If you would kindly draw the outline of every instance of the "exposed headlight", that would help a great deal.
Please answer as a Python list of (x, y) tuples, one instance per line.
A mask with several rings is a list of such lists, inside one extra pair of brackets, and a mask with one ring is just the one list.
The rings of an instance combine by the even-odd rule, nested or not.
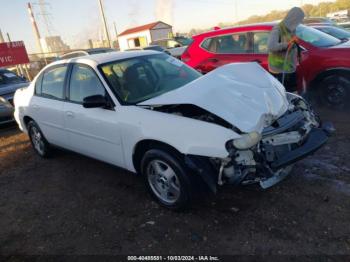
[(232, 142), (235, 148), (240, 149), (247, 149), (252, 147), (258, 143), (261, 139), (262, 135), (257, 132), (250, 132), (252, 133), (245, 134), (241, 136), (241, 138), (236, 139)]
[(0, 96), (0, 101), (1, 105), (3, 102), (4, 104), (8, 101), (7, 100)]
[(12, 108), (12, 106), (5, 98), (1, 97), (0, 98), (0, 107), (3, 108)]

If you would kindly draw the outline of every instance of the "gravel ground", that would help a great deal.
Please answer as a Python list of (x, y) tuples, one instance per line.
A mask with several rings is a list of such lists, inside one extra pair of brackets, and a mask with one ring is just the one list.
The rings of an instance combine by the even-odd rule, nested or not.
[(69, 152), (57, 151), (52, 159), (44, 160), (34, 154), (26, 136), (18, 131), (14, 125), (0, 129), (0, 255), (19, 254), (34, 255), (43, 254), (56, 255), (93, 254), (97, 255), (130, 254), (181, 254), (296, 255), (350, 255), (350, 122), (348, 113), (323, 111), (321, 115), (326, 120), (332, 119), (337, 129), (337, 134), (330, 139), (329, 143), (314, 155), (298, 163), (290, 177), (278, 185), (265, 191), (250, 187), (240, 188), (224, 187), (216, 197), (199, 204), (188, 213), (176, 213), (161, 208), (149, 198), (140, 178), (116, 167)]

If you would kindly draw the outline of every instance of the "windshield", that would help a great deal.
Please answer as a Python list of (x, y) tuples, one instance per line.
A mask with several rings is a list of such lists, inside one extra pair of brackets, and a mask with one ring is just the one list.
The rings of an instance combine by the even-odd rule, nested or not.
[(344, 29), (336, 27), (320, 27), (316, 29), (318, 29), (337, 38), (340, 39), (350, 38), (350, 31), (348, 31)]
[(177, 59), (164, 54), (157, 54), (131, 58), (126, 60), (110, 62), (99, 67), (112, 90), (123, 104), (136, 104), (160, 95), (178, 88), (196, 79), (202, 75)]
[(181, 45), (186, 46), (190, 45), (193, 41), (193, 39), (184, 37), (183, 38), (181, 37), (177, 38), (176, 37), (176, 41), (178, 41)]
[(342, 42), (338, 39), (332, 36), (310, 27), (302, 25), (297, 26), (296, 34), (297, 36), (304, 41), (309, 43), (317, 47), (327, 47), (336, 45), (341, 43)]
[(24, 82), (24, 80), (20, 77), (18, 76), (14, 73), (8, 70), (0, 70), (0, 85), (7, 84), (11, 84)]

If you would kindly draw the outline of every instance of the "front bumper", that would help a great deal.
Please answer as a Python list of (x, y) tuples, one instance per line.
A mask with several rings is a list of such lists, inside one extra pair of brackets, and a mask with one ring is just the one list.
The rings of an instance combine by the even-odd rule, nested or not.
[(0, 125), (12, 122), (14, 121), (13, 112), (14, 114), (14, 109), (11, 107), (0, 106)]
[(272, 170), (277, 170), (292, 164), (305, 157), (313, 153), (327, 142), (329, 135), (329, 133), (325, 130), (321, 128), (313, 128), (309, 133), (307, 138), (303, 145), (285, 154), (277, 159), (273, 162), (272, 162), (270, 166), (271, 166)]

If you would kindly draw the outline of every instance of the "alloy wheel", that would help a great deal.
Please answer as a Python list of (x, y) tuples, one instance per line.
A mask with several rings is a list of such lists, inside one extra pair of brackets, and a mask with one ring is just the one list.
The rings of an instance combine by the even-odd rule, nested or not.
[(176, 202), (179, 198), (181, 193), (179, 180), (175, 172), (172, 167), (165, 162), (161, 160), (156, 159), (151, 161), (150, 161), (147, 167), (147, 179), (152, 191), (158, 198), (160, 200), (166, 204), (172, 204)]
[(35, 149), (40, 155), (44, 155), (45, 151), (44, 148), (45, 147), (44, 143), (43, 138), (40, 131), (39, 131), (37, 127), (33, 126), (30, 131), (30, 135), (33, 145)]

